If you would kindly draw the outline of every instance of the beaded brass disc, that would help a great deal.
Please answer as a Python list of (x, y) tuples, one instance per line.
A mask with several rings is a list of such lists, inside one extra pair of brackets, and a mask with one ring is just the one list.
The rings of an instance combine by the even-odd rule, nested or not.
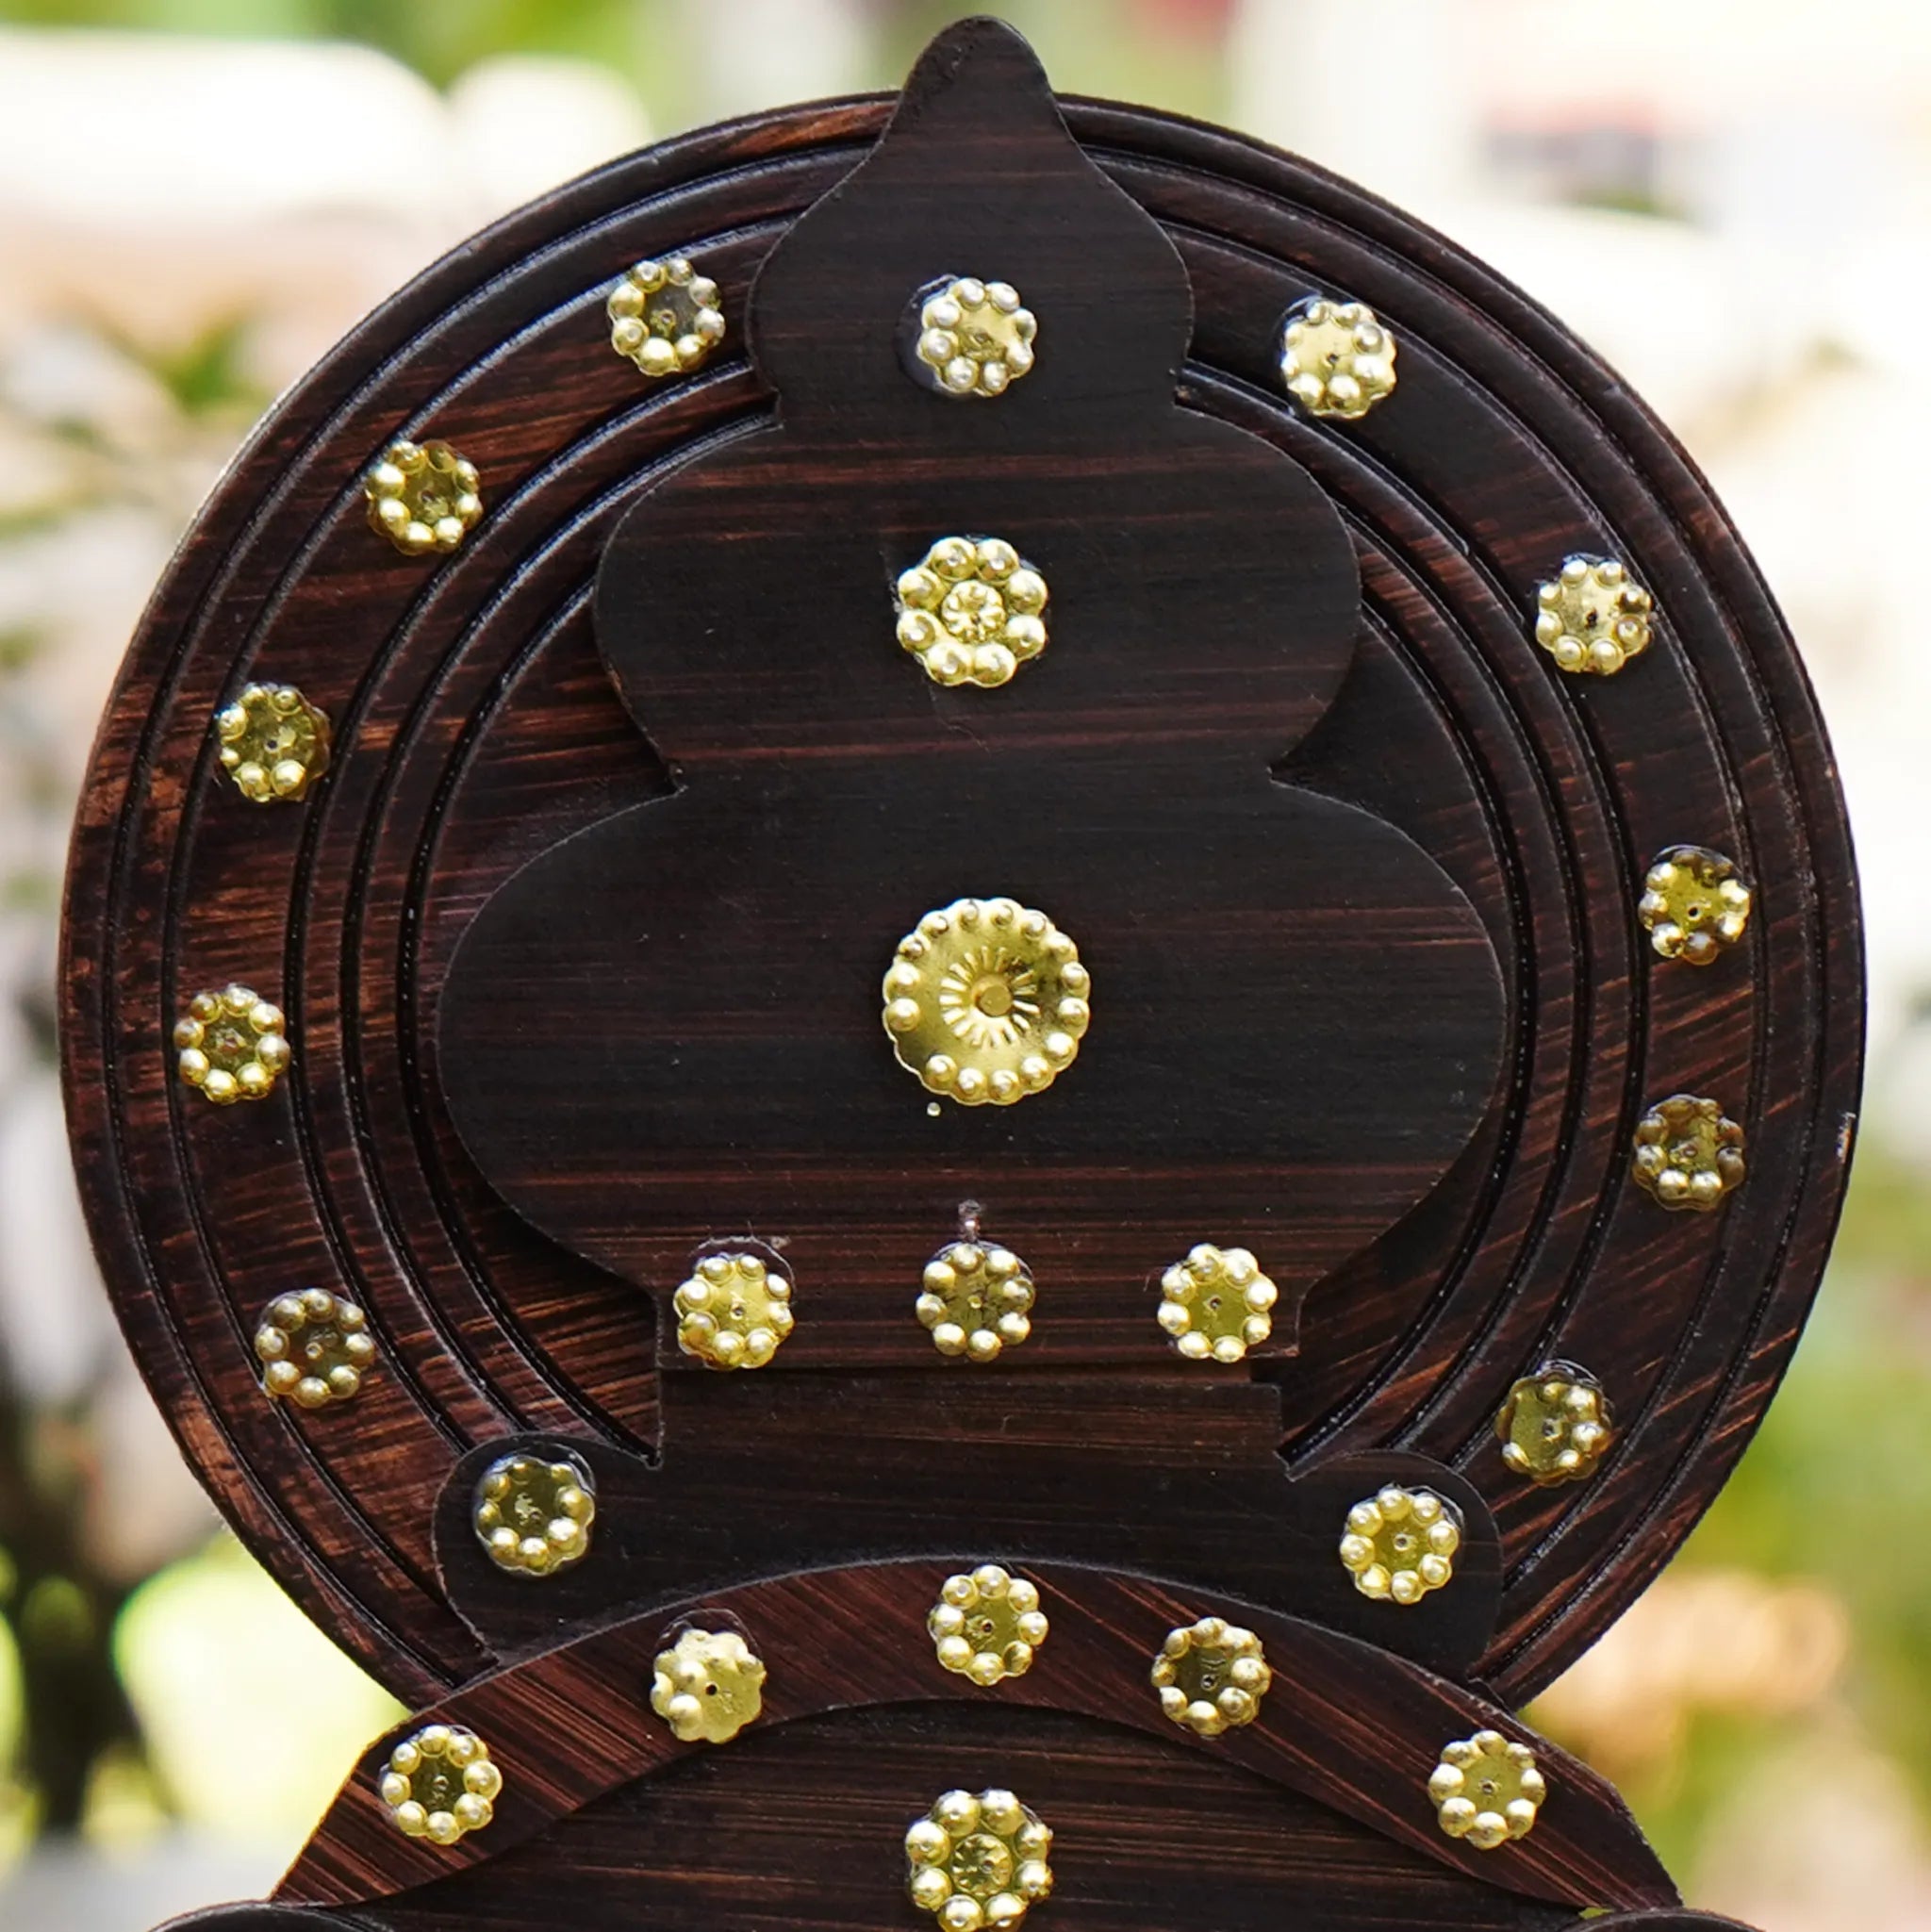
[(1023, 907), (1007, 897), (988, 900), (965, 899), (927, 915), (900, 943), (883, 980), (883, 1022), (899, 1061), (930, 1090), (966, 1105), (1009, 1105), (1047, 1088), (1076, 1058), (1090, 1020), (1090, 978), (1074, 943), (1042, 912)]

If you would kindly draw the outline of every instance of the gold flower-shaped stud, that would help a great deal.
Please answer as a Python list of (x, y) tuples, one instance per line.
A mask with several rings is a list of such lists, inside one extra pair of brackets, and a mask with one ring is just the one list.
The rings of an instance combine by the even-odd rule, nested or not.
[(1350, 1509), (1339, 1550), (1342, 1563), (1353, 1576), (1357, 1591), (1372, 1598), (1411, 1606), (1452, 1580), (1453, 1560), (1461, 1543), (1461, 1525), (1452, 1505), (1431, 1491), (1390, 1485)]
[(724, 338), (726, 326), (716, 282), (699, 273), (688, 258), (679, 256), (637, 262), (614, 286), (606, 303), (613, 349), (654, 380), (697, 368)]
[(1250, 1349), (1268, 1340), (1278, 1291), (1274, 1282), (1261, 1271), (1253, 1254), (1241, 1247), (1224, 1250), (1205, 1243), (1195, 1246), (1183, 1261), (1166, 1269), (1161, 1280), (1160, 1326), (1172, 1337), (1179, 1353), (1190, 1360), (1239, 1362)]
[(281, 1010), (245, 986), (233, 983), (221, 992), (197, 992), (173, 1032), (180, 1079), (217, 1105), (265, 1098), (292, 1060)]
[(370, 525), (406, 555), (418, 555), (432, 551), (454, 552), (482, 516), (478, 471), (447, 443), (434, 439), (421, 445), (398, 438), (369, 470), (365, 483)]
[(1622, 562), (1572, 554), (1562, 565), (1558, 577), (1538, 586), (1534, 637), (1564, 671), (1611, 676), (1649, 648), (1653, 602), (1649, 592), (1629, 578)]
[(1253, 1722), (1272, 1680), (1260, 1638), (1253, 1632), (1213, 1616), (1169, 1631), (1149, 1675), (1165, 1716), (1207, 1739)]
[(1031, 1333), (1030, 1313), (1034, 1299), (1034, 1283), (1023, 1262), (1012, 1251), (996, 1244), (967, 1240), (949, 1245), (926, 1265), (916, 1311), (940, 1353), (951, 1357), (966, 1356), (978, 1362), (997, 1359), (1004, 1346), (1023, 1344)]
[(1010, 544), (999, 538), (947, 537), (934, 543), (919, 564), (901, 573), (897, 581), (898, 639), (935, 683), (949, 686), (969, 684), (990, 688), (1009, 682), (1020, 665), (1040, 654), (1047, 643), (1043, 614), (1048, 593), (1044, 579)]
[(220, 762), (244, 797), (255, 802), (297, 801), (328, 768), (331, 745), (331, 724), (325, 713), (312, 704), (293, 685), (251, 684), (216, 717)]
[(395, 1825), (404, 1835), (448, 1845), (491, 1823), (494, 1802), (503, 1788), (503, 1777), (482, 1739), (465, 1728), (438, 1724), (424, 1727), (395, 1746), (380, 1781), (380, 1795)]
[(268, 1395), (292, 1399), (301, 1407), (313, 1410), (355, 1396), (377, 1351), (374, 1338), (368, 1332), (366, 1316), (360, 1307), (324, 1289), (312, 1288), (278, 1296), (265, 1311), (254, 1338), (255, 1352), (263, 1365), (263, 1385)]
[(1638, 908), (1639, 920), (1649, 933), (1654, 949), (1664, 958), (1679, 958), (1693, 966), (1706, 966), (1744, 936), (1753, 896), (1729, 859), (1709, 849), (1687, 845), (1668, 848), (1649, 867)]
[(949, 278), (922, 297), (916, 355), (932, 387), (949, 395), (998, 397), (1033, 367), (1037, 322), (1010, 284), (969, 277)]
[(1444, 1832), (1485, 1851), (1529, 1833), (1545, 1794), (1545, 1785), (1528, 1745), (1510, 1742), (1494, 1730), (1483, 1730), (1467, 1740), (1447, 1743), (1428, 1785)]
[(595, 1515), (594, 1488), (588, 1473), (572, 1461), (552, 1461), (518, 1451), (491, 1461), (478, 1481), (472, 1511), (472, 1527), (493, 1561), (506, 1571), (536, 1577), (548, 1576), (586, 1556)]
[(1010, 1790), (991, 1789), (975, 1795), (961, 1789), (946, 1792), (907, 1832), (905, 1841), (912, 1903), (935, 1916), (946, 1932), (1003, 1932), (1021, 1924), (1030, 1907), (1049, 1896), (1053, 1878), (1048, 1860), (1053, 1834)]
[(1504, 1461), (1510, 1470), (1543, 1486), (1584, 1479), (1593, 1471), (1613, 1439), (1613, 1416), (1607, 1396), (1593, 1378), (1569, 1363), (1547, 1363), (1537, 1375), (1516, 1380), (1497, 1413), (1494, 1424)]
[(1048, 1633), (1048, 1621), (1041, 1610), (1038, 1587), (995, 1564), (948, 1577), (927, 1622), (941, 1665), (985, 1687), (1026, 1674)]
[(754, 1369), (768, 1363), (796, 1323), (789, 1302), (793, 1283), (753, 1252), (721, 1252), (704, 1255), (674, 1296), (679, 1348), (718, 1370)]
[(899, 1062), (930, 1090), (966, 1105), (1010, 1104), (1047, 1088), (1074, 1060), (1090, 1020), (1090, 978), (1074, 943), (1044, 913), (1023, 907), (1008, 897), (988, 900), (964, 899), (926, 915), (899, 945), (883, 980), (883, 1022)]
[(1714, 1099), (1681, 1094), (1661, 1100), (1642, 1115), (1635, 1131), (1633, 1169), (1637, 1181), (1666, 1208), (1707, 1212), (1715, 1208), (1744, 1178), (1743, 1132)]
[(1360, 418), (1395, 388), (1395, 339), (1365, 305), (1312, 296), (1290, 312), (1283, 327), (1279, 366), (1284, 387), (1316, 417)]
[(761, 1714), (766, 1666), (736, 1632), (688, 1628), (655, 1658), (651, 1703), (653, 1710), (682, 1742), (727, 1742)]

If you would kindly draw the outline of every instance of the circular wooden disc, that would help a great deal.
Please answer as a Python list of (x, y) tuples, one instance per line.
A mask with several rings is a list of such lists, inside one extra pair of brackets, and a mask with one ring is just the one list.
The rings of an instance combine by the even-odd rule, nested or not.
[[(133, 1349), (195, 1466), (251, 1546), (328, 1630), (404, 1697), (423, 1702), (486, 1661), (440, 1590), (429, 1543), (437, 1492), (466, 1447), (509, 1430), (540, 1429), (648, 1449), (656, 1440), (653, 1320), (644, 1296), (526, 1229), (469, 1165), (439, 1097), (431, 1031), (443, 973), (469, 917), (524, 860), (665, 784), (596, 655), (587, 599), (614, 521), (669, 463), (771, 405), (741, 354), (746, 288), (777, 238), (866, 152), (889, 105), (870, 100), (783, 112), (678, 139), (565, 189), (464, 246), (371, 317), (272, 412), (194, 526), (131, 648), (89, 772), (69, 883), (65, 1055), (72, 1128), (101, 1258)], [(1298, 1357), (1265, 1370), (1281, 1390), (1289, 1462), (1380, 1445), (1420, 1451), (1461, 1469), (1491, 1504), (1510, 1563), (1499, 1627), (1478, 1674), (1513, 1702), (1545, 1685), (1657, 1572), (1718, 1489), (1769, 1400), (1817, 1284), (1842, 1191), (1857, 1103), (1861, 983), (1853, 866), (1828, 749), (1791, 639), (1731, 526), (1683, 454), (1607, 369), (1527, 299), (1437, 236), (1314, 168), (1233, 137), (1137, 109), (1074, 102), (1066, 116), (1087, 152), (1167, 230), (1191, 272), (1197, 315), (1181, 402), (1265, 437), (1309, 470), (1341, 510), (1362, 564), (1364, 642), (1340, 701), (1278, 775), (1370, 808), (1424, 846), (1480, 911), (1508, 976), (1511, 1037), (1504, 1088), (1471, 1149), (1419, 1210), (1310, 1295)], [(1355, 423), (1313, 421), (1283, 395), (1273, 364), (1279, 316), (1311, 291), (1366, 301), (1399, 338), (1397, 394)], [(607, 349), (604, 292), (631, 261), (682, 251), (719, 280), (734, 329), (726, 351), (691, 379), (651, 388)], [(250, 1338), (272, 1296), (319, 1281), (369, 1308), (383, 1364), (355, 1401), (309, 1414), (263, 1396)], [(1530, 638), (1535, 586), (1574, 552), (1618, 555), (1658, 599), (1657, 642), (1615, 679), (1566, 679)], [(1539, 1490), (1504, 1468), (1491, 1422), (1512, 1379), (1555, 1358), (1588, 1366), (1614, 1401), (1620, 1442), (1593, 1480)], [(171, 1026), (192, 992), (235, 980), (286, 1006), (298, 1062), (269, 1100), (216, 1111), (174, 1080)], [(405, 561), (365, 524), (362, 471), (399, 435), (447, 437), (483, 471), (487, 515), (454, 559)], [(223, 780), (209, 730), (217, 708), (250, 679), (294, 683), (335, 720), (335, 765), (302, 805), (253, 806)], [(1677, 1091), (1714, 1096), (1748, 1135), (1749, 1179), (1718, 1214), (1667, 1214), (1629, 1181), (1630, 1134), (1647, 1105)], [(1746, 941), (1706, 970), (1655, 958), (1633, 913), (1651, 857), (1679, 841), (1720, 849), (1757, 887)], [(530, 1025), (590, 1026), (595, 1016), (557, 1010)]]

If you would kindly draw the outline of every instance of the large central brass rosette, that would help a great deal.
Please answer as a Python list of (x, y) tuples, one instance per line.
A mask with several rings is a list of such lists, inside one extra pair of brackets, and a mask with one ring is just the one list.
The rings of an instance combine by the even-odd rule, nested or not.
[(883, 1021), (899, 1061), (930, 1090), (968, 1105), (1009, 1105), (1047, 1088), (1075, 1058), (1090, 1019), (1090, 974), (1080, 962), (1076, 945), (1044, 914), (1004, 897), (984, 900), (966, 898), (926, 915), (899, 946), (883, 982)]

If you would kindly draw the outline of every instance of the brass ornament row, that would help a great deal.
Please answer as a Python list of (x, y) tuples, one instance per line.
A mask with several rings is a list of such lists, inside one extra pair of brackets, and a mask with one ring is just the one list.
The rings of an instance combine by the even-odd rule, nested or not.
[[(945, 1792), (904, 1834), (907, 1894), (950, 1932), (1014, 1926), (1052, 1891), (1051, 1830), (1010, 1791)], [(724, 1746), (762, 1716), (768, 1671), (747, 1632), (686, 1621), (667, 1631), (653, 1663), (650, 1708), (681, 1743)], [(1205, 1742), (1255, 1722), (1273, 1682), (1263, 1642), (1255, 1632), (1212, 1615), (1169, 1629), (1152, 1654), (1147, 1679), (1164, 1717)], [(376, 1780), (390, 1820), (404, 1835), (448, 1845), (490, 1825), (505, 1778), (482, 1739), (461, 1726), (432, 1722), (395, 1745)], [(988, 1690), (1027, 1673), (1051, 1630), (1039, 1586), (996, 1563), (947, 1577), (927, 1618), (938, 1665)], [(1488, 1729), (1444, 1744), (1425, 1790), (1443, 1832), (1490, 1851), (1529, 1833), (1547, 1792), (1530, 1747)]]

